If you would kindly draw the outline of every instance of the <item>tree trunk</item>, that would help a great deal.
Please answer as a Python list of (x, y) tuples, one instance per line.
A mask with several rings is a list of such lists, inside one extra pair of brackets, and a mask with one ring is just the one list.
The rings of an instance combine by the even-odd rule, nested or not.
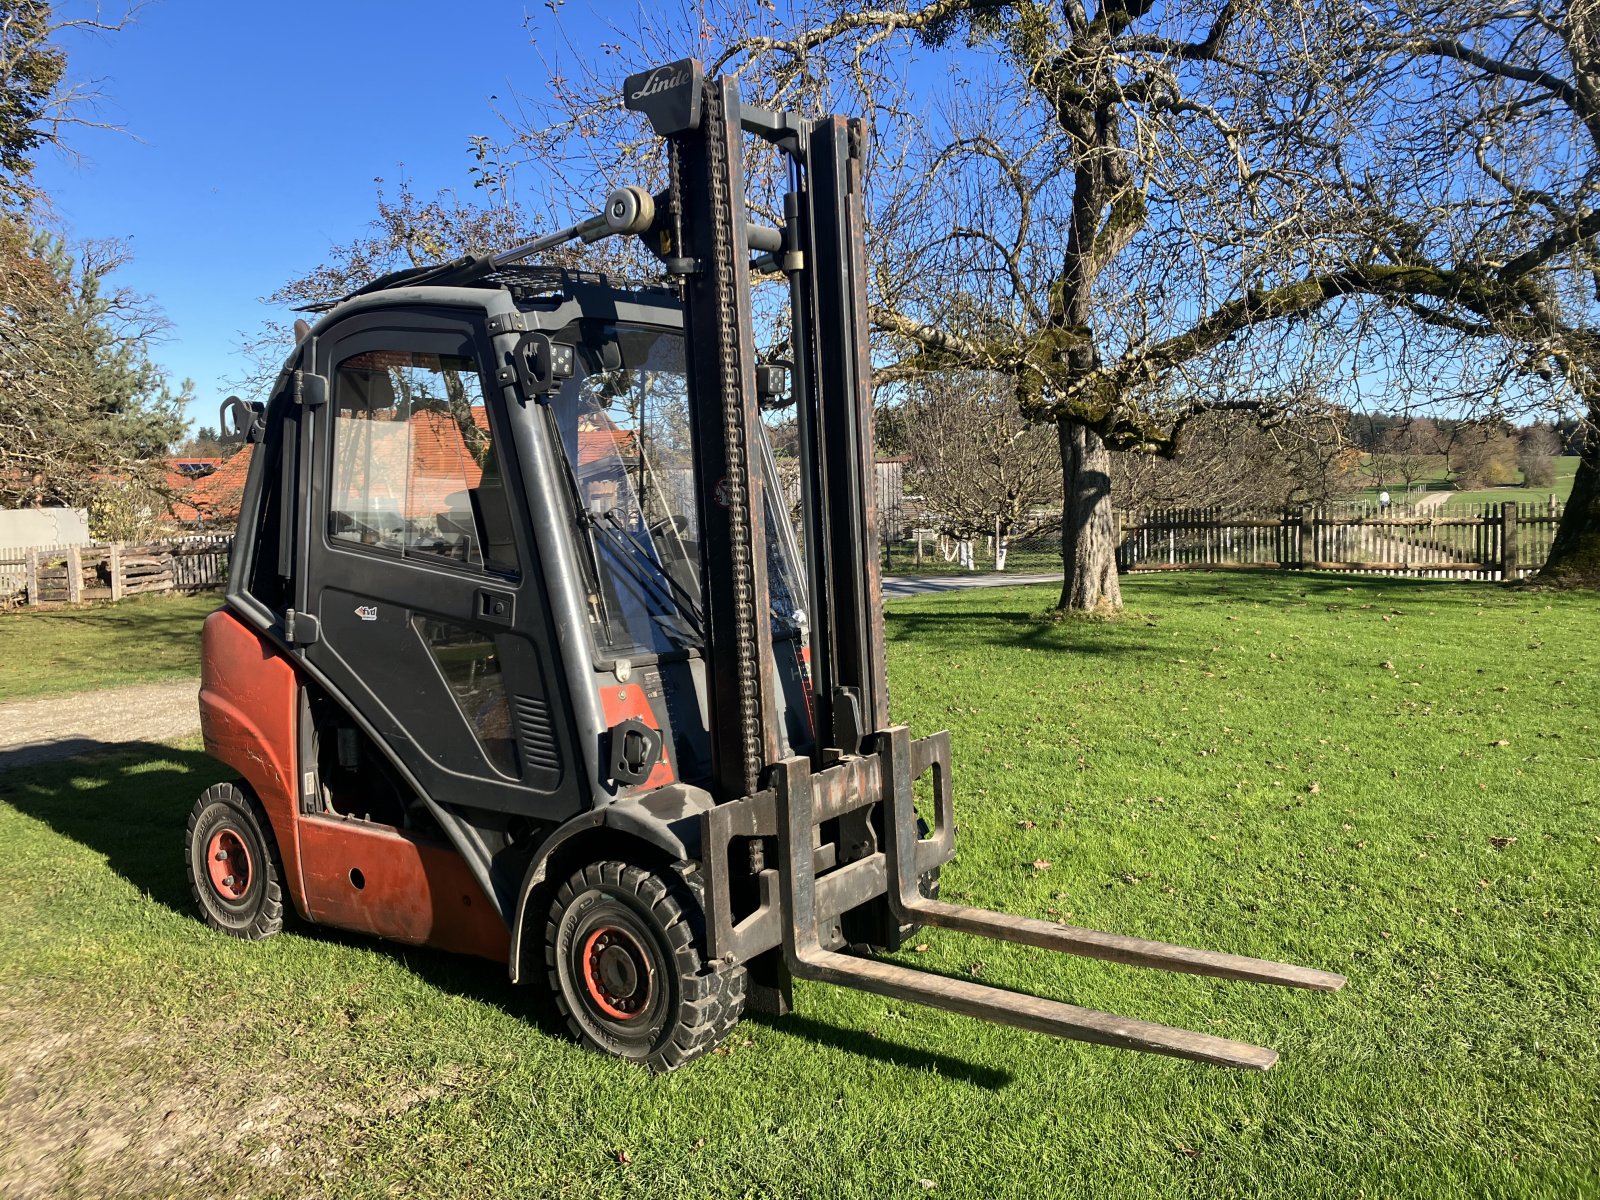
[(1064, 506), (1062, 532), (1064, 579), (1058, 607), (1067, 610), (1111, 614), (1122, 611), (1122, 601), (1115, 559), (1117, 537), (1109, 471), (1110, 455), (1099, 435), (1081, 424), (1063, 418), (1057, 424), (1063, 475)]
[(1591, 434), (1581, 454), (1572, 489), (1547, 560), (1538, 577), (1541, 582), (1559, 586), (1600, 588), (1600, 435)]

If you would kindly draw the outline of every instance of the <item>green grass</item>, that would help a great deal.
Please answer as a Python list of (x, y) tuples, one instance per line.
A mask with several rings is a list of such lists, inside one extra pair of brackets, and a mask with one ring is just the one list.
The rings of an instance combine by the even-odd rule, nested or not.
[[(1411, 492), (1413, 501), (1428, 493), (1442, 491), (1451, 492), (1447, 505), (1456, 506), (1509, 502), (1545, 504), (1552, 493), (1563, 504), (1570, 496), (1579, 460), (1577, 456), (1564, 456), (1555, 458), (1555, 480), (1548, 487), (1506, 486), (1456, 492), (1449, 480), (1444, 458), (1441, 454), (1435, 468), (1426, 479), (1414, 485)], [(1381, 488), (1376, 485), (1356, 490), (1343, 499), (1376, 504), (1381, 490), (1388, 490), (1395, 502), (1403, 502), (1406, 492), (1404, 486), (1390, 483)]]
[(1510, 502), (1545, 505), (1553, 493), (1559, 502), (1564, 503), (1570, 498), (1579, 459), (1575, 456), (1557, 457), (1555, 479), (1551, 485), (1543, 488), (1527, 487), (1500, 487), (1455, 493), (1447, 503), (1451, 505)]
[[(883, 573), (887, 576), (938, 576), (994, 573), (993, 552), (984, 553), (984, 540), (978, 539), (975, 545), (975, 567), (971, 572), (954, 561), (947, 562), (935, 549), (931, 540), (925, 543), (923, 561), (920, 566), (915, 562), (914, 543), (897, 543), (883, 560)], [(1057, 538), (1048, 537), (1025, 539), (1025, 548), (1008, 550), (1005, 574), (1025, 574), (1062, 573), (1062, 560)]]
[(797, 1017), (746, 1020), (722, 1054), (661, 1079), (581, 1051), (561, 1037), (537, 997), (510, 989), (498, 967), (302, 927), (255, 945), (209, 933), (190, 913), (178, 846), (191, 799), (224, 772), (188, 744), (0, 776), (0, 1165), (19, 1152), (63, 1193), (395, 1196), (1570, 1197), (1600, 1189), (1600, 599), (1466, 584), (1297, 576), (1132, 578), (1125, 621), (1038, 621), (1052, 588), (986, 591), (897, 602), (887, 619), (895, 717), (922, 732), (952, 728), (960, 854), (944, 875), (945, 896), (1019, 912), (1347, 972), (1347, 990), (1330, 996), (1163, 975), (930, 931), (917, 965), (1281, 1048), (1284, 1059), (1268, 1074), (1245, 1074), (1042, 1038), (823, 985), (799, 985)]
[(154, 596), (78, 608), (24, 610), (0, 614), (0, 702), (24, 697), (193, 676), (199, 674), (200, 622), (222, 602), (214, 592), (182, 597)]

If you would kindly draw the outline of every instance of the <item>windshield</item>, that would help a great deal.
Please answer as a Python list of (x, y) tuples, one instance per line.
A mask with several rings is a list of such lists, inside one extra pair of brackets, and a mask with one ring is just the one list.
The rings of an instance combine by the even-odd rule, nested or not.
[[(660, 653), (703, 645), (704, 627), (699, 576), (699, 534), (683, 334), (678, 330), (583, 320), (552, 336), (577, 347), (575, 371), (550, 404), (576, 488), (583, 534), (600, 584), (591, 612), (602, 647), (615, 654)], [(766, 523), (774, 638), (798, 634), (805, 621), (794, 539), (783, 505), (773, 503), (775, 480), (769, 485)], [(763, 445), (754, 456), (755, 470), (769, 477), (770, 454)]]

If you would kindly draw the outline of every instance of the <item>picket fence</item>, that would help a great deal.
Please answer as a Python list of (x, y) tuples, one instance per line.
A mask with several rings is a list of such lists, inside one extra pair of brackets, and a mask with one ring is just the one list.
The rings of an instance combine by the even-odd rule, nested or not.
[(33, 607), (76, 604), (94, 600), (120, 600), (128, 596), (166, 592), (195, 592), (223, 587), (232, 540), (231, 534), (193, 536), (140, 543), (115, 543), (32, 547), (0, 550), (0, 608)]
[(1231, 514), (1212, 509), (1173, 509), (1120, 515), (1118, 566), (1125, 571), (1282, 569), (1356, 572), (1458, 579), (1518, 579), (1538, 571), (1548, 555), (1562, 513), (1560, 504), (1509, 503), (1451, 506), (1424, 511), (1337, 506), (1267, 514)]

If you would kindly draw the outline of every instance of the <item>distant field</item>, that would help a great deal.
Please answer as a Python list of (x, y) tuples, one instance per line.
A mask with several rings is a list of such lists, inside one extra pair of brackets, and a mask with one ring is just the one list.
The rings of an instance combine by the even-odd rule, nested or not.
[[(1455, 492), (1448, 483), (1442, 455), (1437, 465), (1426, 480), (1414, 486), (1411, 494), (1413, 500), (1426, 493), (1450, 490), (1449, 504), (1476, 504), (1509, 502), (1526, 503), (1547, 503), (1552, 492), (1563, 504), (1570, 495), (1579, 459), (1575, 455), (1556, 459), (1556, 478), (1551, 486), (1544, 488), (1511, 486)], [(1380, 489), (1374, 486), (1356, 490), (1346, 495), (1343, 499), (1376, 503)], [(1406, 495), (1405, 487), (1389, 484), (1386, 488), (1395, 502), (1402, 502)]]

